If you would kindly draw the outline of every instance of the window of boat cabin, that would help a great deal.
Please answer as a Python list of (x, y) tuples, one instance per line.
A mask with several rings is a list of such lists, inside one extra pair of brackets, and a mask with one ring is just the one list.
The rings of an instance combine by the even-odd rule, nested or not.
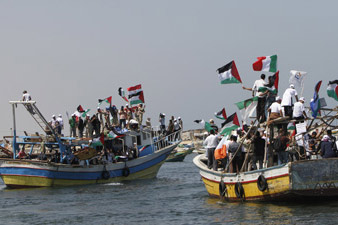
[(141, 136), (139, 134), (137, 137), (137, 145), (141, 145)]
[(143, 140), (146, 140), (147, 138), (147, 133), (143, 132), (142, 131), (143, 136)]

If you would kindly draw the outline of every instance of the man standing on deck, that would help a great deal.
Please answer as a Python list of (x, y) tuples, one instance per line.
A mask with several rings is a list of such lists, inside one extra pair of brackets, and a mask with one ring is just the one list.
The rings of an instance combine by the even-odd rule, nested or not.
[(258, 130), (255, 134), (254, 138), (251, 143), (254, 145), (254, 150), (253, 148), (254, 153), (253, 158), (253, 165), (252, 165), (254, 170), (258, 169), (256, 164), (258, 160), (259, 164), (259, 169), (261, 169), (263, 168), (263, 164), (265, 148), (265, 141), (261, 136), (259, 131)]
[(215, 124), (213, 119), (210, 119), (209, 122), (211, 126), (215, 132), (216, 133), (218, 133), (218, 126)]
[(292, 108), (292, 104), (293, 106), (292, 100), (292, 96), (294, 96), (297, 102), (298, 100), (298, 94), (293, 84), (291, 84), (289, 88), (286, 89), (283, 95), (281, 105), (284, 109), (284, 114), (285, 116), (289, 116), (290, 120), (292, 117), (292, 113), (293, 115)]
[(70, 130), (70, 136), (72, 137), (76, 137), (76, 118), (75, 114), (72, 114), (72, 116), (69, 120)]
[(64, 125), (63, 121), (62, 116), (63, 115), (59, 114), (57, 120), (59, 124), (58, 129), (58, 134), (61, 135), (62, 134), (62, 130)]
[(165, 125), (165, 114), (164, 113), (160, 113), (159, 118), (160, 126), (160, 130), (162, 134), (164, 134), (166, 130)]
[(298, 120), (303, 120), (308, 117), (307, 116), (306, 114), (304, 105), (305, 99), (304, 97), (301, 97), (298, 102), (297, 101), (294, 105), (293, 114), (293, 119)]
[(229, 164), (231, 160), (230, 169), (230, 173), (239, 173), (242, 166), (242, 155), (243, 147), (242, 147), (239, 149), (240, 144), (237, 141), (237, 136), (233, 135), (231, 135), (230, 140), (232, 141), (229, 145), (229, 147), (228, 152), (230, 153), (229, 160)]
[(281, 105), (281, 101), (282, 101), (278, 95), (276, 98), (276, 101), (273, 103), (271, 105), (268, 110), (269, 114), (269, 117), (267, 123), (269, 126), (270, 120), (273, 120), (283, 116)]
[(210, 170), (213, 166), (214, 156), (215, 147), (216, 148), (218, 144), (218, 138), (215, 134), (215, 132), (214, 130), (210, 130), (210, 135), (204, 140), (203, 145), (206, 146), (207, 150), (207, 156), (208, 160), (207, 165)]
[(253, 91), (252, 92), (252, 97), (257, 96), (258, 98), (258, 100), (256, 110), (256, 115), (257, 119), (260, 123), (265, 122), (266, 118), (265, 117), (265, 113), (266, 93), (259, 92), (260, 87), (261, 88), (264, 88), (267, 83), (265, 81), (265, 74), (261, 74), (261, 78), (260, 80), (256, 80), (252, 88), (247, 88), (243, 86), (241, 87), (245, 90)]

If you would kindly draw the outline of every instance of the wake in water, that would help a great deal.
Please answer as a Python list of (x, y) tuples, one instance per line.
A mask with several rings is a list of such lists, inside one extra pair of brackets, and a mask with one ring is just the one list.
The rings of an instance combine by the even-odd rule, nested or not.
[(121, 186), (125, 184), (122, 183), (108, 183), (103, 185), (110, 186)]

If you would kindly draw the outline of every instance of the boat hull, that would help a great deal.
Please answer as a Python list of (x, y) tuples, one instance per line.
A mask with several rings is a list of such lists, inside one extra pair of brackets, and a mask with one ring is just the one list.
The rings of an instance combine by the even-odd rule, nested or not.
[(94, 165), (84, 166), (59, 164), (43, 162), (36, 162), (29, 160), (1, 160), (0, 175), (7, 187), (14, 188), (39, 187), (67, 186), (103, 183), (118, 182), (129, 180), (154, 178), (170, 153), (177, 145), (171, 145), (152, 154), (125, 162), (111, 163), (104, 165)]
[[(232, 201), (278, 201), (293, 200), (296, 198), (306, 200), (312, 197), (323, 198), (338, 197), (338, 182), (337, 175), (338, 169), (336, 165), (338, 164), (338, 159), (327, 159), (300, 161), (264, 169), (240, 173), (239, 174), (223, 173), (220, 171), (211, 171), (201, 160), (204, 156), (197, 156), (193, 159), (195, 164), (200, 170), (200, 174), (205, 185), (206, 189), (210, 196), (216, 197)], [(317, 168), (316, 172), (311, 172), (311, 168)]]
[(184, 161), (185, 157), (189, 154), (191, 154), (194, 149), (195, 148), (190, 148), (190, 149), (178, 151), (175, 153), (171, 153), (167, 159), (166, 158), (166, 162), (180, 162)]

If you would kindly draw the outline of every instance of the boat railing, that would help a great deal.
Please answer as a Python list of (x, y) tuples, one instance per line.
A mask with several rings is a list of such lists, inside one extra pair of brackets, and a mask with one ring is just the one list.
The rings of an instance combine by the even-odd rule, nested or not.
[(156, 138), (153, 144), (154, 144), (155, 148), (155, 151), (158, 150), (162, 149), (169, 146), (177, 144), (181, 142), (182, 132), (183, 131), (179, 130), (167, 135), (165, 135), (159, 134)]

